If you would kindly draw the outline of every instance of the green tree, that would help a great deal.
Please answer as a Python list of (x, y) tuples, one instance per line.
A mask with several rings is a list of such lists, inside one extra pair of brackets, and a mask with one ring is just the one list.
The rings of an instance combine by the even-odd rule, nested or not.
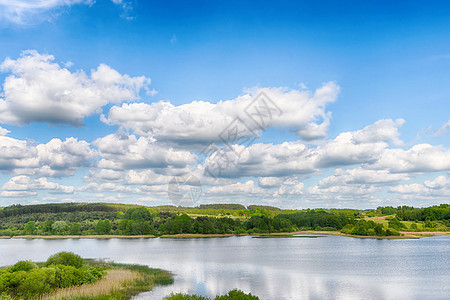
[(31, 234), (32, 236), (35, 232), (37, 228), (36, 229), (35, 223), (34, 221), (30, 221), (25, 225), (24, 229), (24, 233), (27, 234)]
[(53, 223), (52, 228), (53, 231), (59, 233), (63, 233), (66, 229), (67, 231), (67, 223), (64, 221), (57, 221)]
[(96, 225), (95, 230), (97, 234), (109, 234), (111, 231), (111, 222), (107, 219), (105, 220), (99, 220)]
[(81, 224), (77, 222), (78, 223), (73, 223), (72, 226), (71, 226), (69, 231), (71, 235), (80, 235), (81, 233)]
[(42, 228), (43, 232), (44, 232), (48, 233), (52, 231), (52, 226), (54, 223), (54, 221), (53, 220), (47, 219), (44, 224), (43, 229)]

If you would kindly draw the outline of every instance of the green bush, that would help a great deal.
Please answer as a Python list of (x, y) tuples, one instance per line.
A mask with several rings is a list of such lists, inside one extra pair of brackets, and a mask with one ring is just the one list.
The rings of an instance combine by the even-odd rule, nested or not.
[(38, 268), (36, 267), (38, 266), (34, 263), (30, 261), (20, 261), (16, 263), (11, 269), (12, 272), (23, 271), (29, 271), (32, 269)]
[(246, 294), (242, 291), (235, 289), (231, 291), (226, 295), (216, 297), (215, 300), (256, 300), (260, 299), (256, 296), (253, 296), (251, 293), (247, 294)]
[(196, 295), (180, 294), (182, 293), (174, 294), (172, 292), (172, 294), (163, 298), (165, 300), (210, 300), (210, 298), (205, 297)]
[(71, 252), (60, 252), (58, 253), (53, 255), (49, 257), (49, 258), (44, 265), (45, 267), (52, 265), (59, 265), (72, 266), (76, 268), (79, 268), (83, 266), (83, 261), (81, 257)]
[(104, 268), (82, 266), (82, 261), (80, 257), (72, 253), (62, 252), (49, 257), (44, 267), (38, 268), (35, 263), (28, 261), (19, 261), (13, 266), (0, 269), (0, 299), (7, 299), (16, 298), (23, 299), (34, 299), (51, 292), (58, 288), (65, 288), (95, 282), (103, 276), (104, 272)]

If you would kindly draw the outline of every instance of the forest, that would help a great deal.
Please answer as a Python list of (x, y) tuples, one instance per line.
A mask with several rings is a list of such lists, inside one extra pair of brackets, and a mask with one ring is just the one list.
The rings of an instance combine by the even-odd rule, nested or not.
[(327, 209), (284, 210), (275, 207), (251, 205), (247, 207), (239, 204), (209, 204), (191, 208), (185, 207), (165, 206), (147, 207), (135, 205), (102, 203), (63, 203), (59, 204), (16, 205), (0, 208), (0, 235), (7, 237), (26, 235), (153, 235), (157, 236), (180, 234), (260, 234), (288, 232), (303, 230), (340, 231), (345, 234), (383, 236), (400, 235), (399, 231), (448, 231), (450, 226), (450, 205), (446, 204), (423, 208), (400, 206), (396, 208), (388, 206), (370, 210), (338, 209)]

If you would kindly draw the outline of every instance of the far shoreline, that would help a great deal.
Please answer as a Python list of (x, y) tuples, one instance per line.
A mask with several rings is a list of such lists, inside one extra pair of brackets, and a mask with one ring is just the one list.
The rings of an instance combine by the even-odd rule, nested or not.
[(250, 234), (246, 233), (240, 234), (194, 234), (188, 233), (163, 235), (159, 236), (153, 235), (33, 235), (5, 236), (1, 236), (0, 239), (110, 239), (114, 238), (123, 239), (154, 238), (160, 237), (161, 238), (215, 238), (222, 237), (245, 236), (289, 236), (302, 234), (311, 235), (318, 234), (343, 236), (345, 237), (377, 239), (415, 239), (434, 236), (446, 236), (450, 235), (450, 232), (443, 231), (417, 232), (413, 232), (401, 231), (401, 236), (365, 236), (345, 234), (339, 231), (325, 231), (303, 230), (305, 231), (285, 232), (280, 232), (268, 234), (269, 233)]

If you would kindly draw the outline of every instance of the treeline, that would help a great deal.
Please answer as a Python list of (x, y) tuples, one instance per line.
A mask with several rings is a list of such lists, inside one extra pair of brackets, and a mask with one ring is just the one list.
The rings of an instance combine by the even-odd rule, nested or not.
[(79, 211), (55, 213), (51, 213), (46, 209), (41, 214), (32, 209), (29, 214), (19, 214), (2, 217), (0, 224), (1, 234), (5, 236), (24, 235), (106, 235), (110, 234), (125, 235), (155, 235), (192, 233), (205, 234), (226, 234), (292, 232), (301, 229), (326, 230), (339, 230), (347, 224), (353, 224), (356, 220), (347, 214), (329, 212), (322, 210), (309, 210), (292, 214), (279, 214), (273, 217), (273, 212), (259, 208), (245, 210), (245, 217), (217, 216), (202, 216), (192, 217), (180, 212), (153, 211), (145, 207), (128, 208), (125, 212), (119, 211), (112, 212), (98, 211)]
[(450, 204), (440, 204), (442, 205), (423, 208), (416, 208), (409, 206), (399, 206), (395, 208), (391, 206), (381, 207), (377, 207), (377, 212), (382, 215), (395, 215), (399, 220), (408, 221), (427, 221), (450, 220)]
[(0, 212), (0, 218), (22, 215), (26, 214), (41, 213), (62, 213), (66, 212), (70, 213), (77, 212), (113, 212), (118, 210), (112, 206), (107, 204), (97, 203), (87, 203), (83, 204), (75, 203), (64, 203), (62, 204), (48, 204), (26, 205), (13, 205), (3, 208)]
[(332, 213), (319, 209), (317, 210), (309, 210), (292, 214), (283, 214), (277, 215), (274, 219), (274, 221), (278, 219), (283, 220), (287, 220), (297, 227), (304, 230), (339, 230), (348, 224), (355, 224), (355, 217), (348, 214)]
[[(221, 204), (205, 205), (195, 208), (187, 208), (168, 206), (151, 208), (133, 205), (92, 203), (74, 203), (69, 204), (48, 204), (24, 206), (18, 205), (9, 206), (0, 210), (0, 236), (31, 235), (155, 235), (193, 233), (202, 234), (227, 234), (289, 232), (300, 230), (320, 230), (339, 231), (359, 235), (395, 235), (396, 231), (405, 230), (414, 231), (439, 229), (446, 230), (450, 225), (450, 206), (446, 204), (425, 208), (416, 208), (405, 206), (395, 208), (391, 207), (378, 207), (377, 213), (393, 215), (390, 219), (387, 230), (383, 225), (362, 222), (365, 212), (351, 209), (308, 209), (300, 211), (281, 210), (273, 207), (259, 206), (249, 206), (246, 210), (244, 206), (233, 204)], [(406, 223), (414, 220), (414, 224)]]

